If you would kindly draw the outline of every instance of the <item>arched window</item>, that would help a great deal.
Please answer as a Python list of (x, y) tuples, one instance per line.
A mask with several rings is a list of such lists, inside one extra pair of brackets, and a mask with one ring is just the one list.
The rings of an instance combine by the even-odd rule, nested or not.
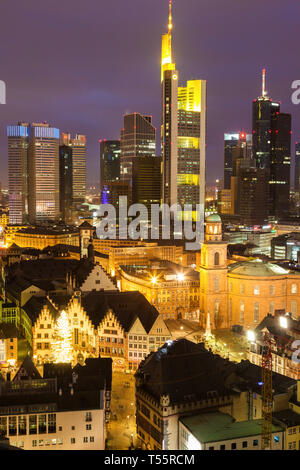
[(270, 302), (269, 311), (270, 314), (274, 314), (275, 309), (274, 306), (274, 302)]
[(229, 301), (229, 322), (233, 321), (232, 320), (232, 298), (230, 298)]
[(275, 293), (275, 289), (274, 285), (271, 285), (270, 288), (270, 295), (274, 295)]
[(260, 303), (256, 302), (254, 304), (254, 322), (256, 322), (256, 324), (259, 320), (259, 304)]
[(217, 298), (215, 301), (215, 319), (217, 319), (219, 314), (219, 301)]
[(297, 294), (297, 284), (292, 284), (291, 291), (292, 294)]
[(217, 275), (214, 280), (214, 288), (215, 292), (219, 292), (219, 278)]
[(240, 294), (244, 294), (244, 285), (242, 284), (240, 284)]
[(257, 284), (254, 288), (254, 295), (260, 295), (260, 289), (258, 285)]
[(219, 266), (220, 262), (220, 257), (219, 252), (216, 252), (214, 255), (214, 264), (215, 266)]
[(244, 301), (240, 301), (240, 323), (244, 323)]

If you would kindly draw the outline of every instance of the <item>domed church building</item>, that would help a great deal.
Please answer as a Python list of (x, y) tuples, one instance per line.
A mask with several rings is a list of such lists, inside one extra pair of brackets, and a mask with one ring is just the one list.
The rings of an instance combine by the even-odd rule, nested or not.
[(214, 214), (206, 217), (206, 236), (200, 255), (197, 259), (197, 268), (200, 272), (200, 324), (205, 328), (209, 312), (211, 328), (229, 328), (235, 325), (241, 325), (246, 329), (255, 327), (268, 314), (281, 309), (291, 313), (294, 318), (300, 317), (300, 273), (285, 269), (276, 264), (257, 259), (229, 264), (227, 257), (227, 245), (222, 236), (222, 221), (218, 214)]

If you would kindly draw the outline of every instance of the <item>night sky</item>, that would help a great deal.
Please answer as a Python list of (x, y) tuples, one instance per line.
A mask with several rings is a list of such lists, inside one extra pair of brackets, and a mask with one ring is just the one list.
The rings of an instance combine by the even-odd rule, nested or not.
[[(88, 183), (99, 183), (99, 138), (113, 139), (119, 138), (123, 114), (134, 111), (152, 115), (159, 134), (160, 120), (160, 67), (161, 35), (167, 31), (169, 0), (1, 0), (0, 17), (0, 79), (7, 83), (7, 105), (0, 105), (0, 140), (1, 182), (7, 184), (7, 148), (6, 125), (20, 121), (46, 121), (66, 132), (86, 134), (88, 139)], [(291, 82), (300, 78), (299, 54), (300, 34), (300, 0), (174, 0), (173, 17), (173, 53), (181, 81), (200, 78), (208, 80), (208, 103), (207, 178), (209, 182), (223, 175), (223, 132), (241, 130), (251, 131), (251, 102), (260, 92), (260, 74), (263, 67), (267, 68), (267, 89), (271, 97), (282, 102), (281, 111), (292, 113), (293, 129), (293, 142), (300, 137), (300, 105), (296, 106), (291, 103)]]

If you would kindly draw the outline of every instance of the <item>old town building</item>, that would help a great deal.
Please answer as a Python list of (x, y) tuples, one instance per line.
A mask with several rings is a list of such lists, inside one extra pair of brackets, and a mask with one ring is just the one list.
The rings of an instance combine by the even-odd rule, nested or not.
[(109, 418), (111, 391), (111, 381), (112, 375), (111, 360), (103, 358), (87, 359), (85, 366), (77, 365), (72, 369), (70, 364), (48, 364), (44, 366), (43, 378), (39, 373), (28, 356), (27, 356), (12, 382), (8, 381), (2, 381), (0, 391), (0, 434), (7, 437), (11, 445), (26, 450), (105, 450), (106, 422)]
[[(140, 365), (136, 375), (136, 415), (137, 433), (143, 448), (150, 450), (178, 450), (181, 429), (179, 424), (183, 422), (183, 418), (195, 416), (200, 413), (217, 412), (228, 415), (239, 423), (261, 419), (261, 368), (247, 361), (236, 363), (220, 357), (205, 349), (203, 344), (196, 344), (183, 339), (168, 342), (156, 352), (147, 357)], [(288, 408), (289, 402), (296, 388), (296, 382), (289, 378), (273, 373), (273, 412), (280, 411)], [(257, 426), (255, 432), (251, 431), (253, 436), (258, 435)]]
[(191, 268), (185, 268), (169, 261), (153, 260), (142, 266), (121, 266), (119, 270), (119, 275), (121, 279), (121, 291), (139, 291), (146, 297), (151, 304), (155, 306), (158, 311), (164, 319), (170, 319), (185, 318), (195, 320), (199, 320), (199, 273)]

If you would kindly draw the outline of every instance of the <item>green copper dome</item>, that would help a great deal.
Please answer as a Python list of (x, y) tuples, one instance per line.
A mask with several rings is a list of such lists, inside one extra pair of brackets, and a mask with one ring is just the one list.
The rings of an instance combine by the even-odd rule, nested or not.
[(210, 215), (206, 218), (206, 222), (211, 223), (221, 223), (221, 219), (219, 215), (216, 213)]

